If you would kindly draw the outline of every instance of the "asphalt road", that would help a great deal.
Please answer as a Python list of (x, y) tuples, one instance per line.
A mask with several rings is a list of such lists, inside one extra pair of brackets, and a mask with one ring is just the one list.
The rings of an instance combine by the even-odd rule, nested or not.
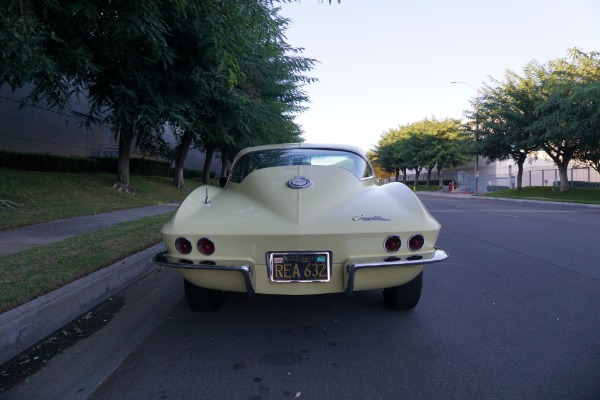
[[(423, 201), (443, 226), (438, 245), (450, 253), (448, 261), (426, 267), (422, 300), (410, 313), (386, 310), (379, 292), (302, 297), (229, 295), (221, 309), (213, 313), (193, 313), (186, 307), (180, 280), (173, 271), (162, 271), (124, 293), (125, 305), (105, 328), (55, 359), (44, 369), (25, 384), (6, 393), (7, 398), (54, 398), (50, 386), (70, 365), (73, 391), (66, 398), (119, 399), (364, 399), (600, 399), (600, 268), (597, 256), (600, 245), (600, 209), (423, 195)], [(76, 369), (103, 369), (113, 372), (98, 388), (88, 372), (77, 373)], [(115, 350), (116, 342), (134, 338), (131, 353)]]

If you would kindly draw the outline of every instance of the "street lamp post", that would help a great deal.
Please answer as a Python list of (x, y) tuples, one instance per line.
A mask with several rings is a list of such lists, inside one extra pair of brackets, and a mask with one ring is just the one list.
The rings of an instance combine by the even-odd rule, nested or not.
[(479, 89), (470, 84), (466, 82), (460, 81), (452, 81), (451, 84), (462, 84), (466, 85), (470, 87), (476, 91), (475, 114), (475, 133), (476, 147), (475, 164), (474, 179), (475, 177), (474, 194), (476, 195), (478, 194), (479, 172), (478, 165), (479, 167), (479, 157), (477, 145), (478, 139), (478, 132), (479, 128), (478, 117), (479, 93)]

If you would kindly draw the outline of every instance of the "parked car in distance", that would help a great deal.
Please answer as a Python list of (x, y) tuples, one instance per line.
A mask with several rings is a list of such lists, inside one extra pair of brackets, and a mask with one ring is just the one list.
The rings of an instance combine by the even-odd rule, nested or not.
[(385, 304), (392, 309), (410, 309), (416, 306), (421, 296), (424, 265), (446, 260), (447, 253), (435, 247), (441, 226), (430, 214), (414, 193), (403, 183), (394, 183), (378, 186), (371, 166), (362, 149), (350, 146), (295, 143), (252, 147), (241, 151), (235, 158), (228, 178), (221, 178), (220, 187), (202, 186), (191, 193), (160, 231), (167, 249), (153, 257), (157, 264), (178, 269), (184, 279), (185, 294), (190, 307), (197, 311), (214, 310), (220, 306), (225, 292), (244, 292), (248, 294), (307, 295), (344, 292), (349, 295), (357, 291), (382, 289)]

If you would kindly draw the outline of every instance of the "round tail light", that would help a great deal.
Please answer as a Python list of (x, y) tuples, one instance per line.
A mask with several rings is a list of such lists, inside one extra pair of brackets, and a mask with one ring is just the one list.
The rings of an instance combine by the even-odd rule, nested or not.
[(202, 238), (197, 242), (198, 249), (201, 253), (208, 256), (213, 254), (215, 250), (215, 246), (213, 242), (210, 239), (206, 238)]
[(175, 246), (178, 252), (182, 254), (188, 254), (192, 251), (192, 246), (191, 242), (187, 239), (182, 237), (178, 237), (175, 242)]
[(384, 242), (384, 247), (387, 252), (396, 252), (400, 249), (401, 245), (401, 240), (399, 236), (393, 235), (388, 237), (387, 237)]
[(418, 234), (411, 236), (409, 240), (408, 241), (408, 246), (410, 250), (415, 251), (420, 250), (423, 246), (425, 242), (424, 238), (421, 234)]

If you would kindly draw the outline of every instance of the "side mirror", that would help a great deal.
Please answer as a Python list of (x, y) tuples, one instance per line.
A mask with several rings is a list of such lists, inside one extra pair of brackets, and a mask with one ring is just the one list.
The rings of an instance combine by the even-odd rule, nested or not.
[(219, 178), (219, 185), (221, 188), (225, 188), (227, 184), (228, 181), (227, 177), (223, 176), (224, 177)]

